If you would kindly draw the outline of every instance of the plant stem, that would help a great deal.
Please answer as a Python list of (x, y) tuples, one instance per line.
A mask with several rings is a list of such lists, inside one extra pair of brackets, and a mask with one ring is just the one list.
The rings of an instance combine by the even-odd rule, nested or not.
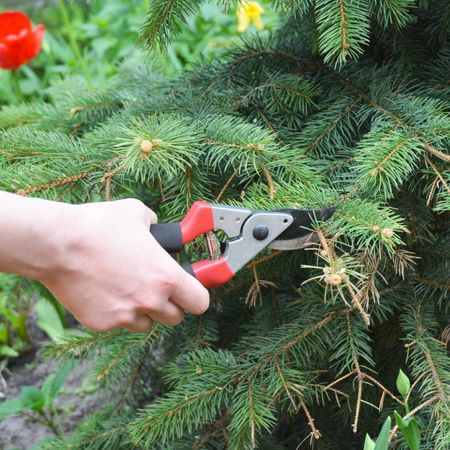
[(19, 103), (25, 100), (22, 92), (20, 87), (19, 76), (19, 69), (17, 69), (11, 71), (11, 81), (12, 89)]
[(61, 436), (61, 434), (59, 430), (58, 430), (56, 426), (51, 419), (43, 411), (39, 411), (38, 413), (43, 419), (43, 420), (47, 426), (48, 426), (55, 435), (56, 436)]
[(86, 79), (89, 85), (92, 86), (92, 79), (85, 61), (82, 56), (82, 54), (75, 35), (73, 30), (73, 26), (70, 21), (68, 11), (64, 0), (60, 0), (60, 10), (64, 25), (64, 28), (70, 43), (71, 48)]

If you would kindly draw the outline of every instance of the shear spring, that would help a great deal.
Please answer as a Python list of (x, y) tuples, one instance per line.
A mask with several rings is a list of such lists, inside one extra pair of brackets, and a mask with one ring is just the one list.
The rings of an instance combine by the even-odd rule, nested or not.
[(206, 248), (207, 251), (211, 260), (216, 261), (214, 260), (220, 259), (219, 258), (221, 254), (221, 247), (220, 242), (215, 232), (211, 231), (210, 231), (205, 234), (205, 238)]

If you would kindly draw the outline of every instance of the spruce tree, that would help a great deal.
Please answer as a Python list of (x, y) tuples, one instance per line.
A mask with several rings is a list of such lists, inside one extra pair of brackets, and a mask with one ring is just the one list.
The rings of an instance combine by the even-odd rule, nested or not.
[[(303, 251), (267, 251), (256, 258), (225, 287), (211, 291), (212, 305), (202, 317), (190, 317), (174, 329), (156, 325), (149, 334), (134, 334), (119, 330), (101, 334), (89, 332), (48, 348), (50, 357), (89, 360), (99, 389), (112, 393), (104, 408), (83, 421), (74, 433), (44, 446), (48, 449), (294, 449), (299, 448), (362, 449), (366, 432), (376, 437), (385, 418), (396, 410), (404, 414), (404, 401), (394, 386), (400, 368), (412, 380), (408, 403), (421, 428), (421, 449), (450, 449), (449, 265), (450, 245), (448, 214), (450, 207), (449, 133), (450, 65), (450, 3), (446, 0), (277, 0), (272, 3), (282, 12), (282, 25), (269, 37), (245, 40), (220, 61), (203, 64), (171, 80), (139, 60), (127, 61), (106, 90), (90, 89), (81, 78), (68, 78), (53, 84), (48, 102), (3, 107), (0, 113), (0, 190), (73, 202), (110, 200), (127, 196), (139, 197), (158, 213), (160, 222), (180, 219), (195, 199), (259, 208), (338, 206), (331, 220), (315, 225), (316, 241)], [(192, 0), (153, 0), (140, 37), (149, 48), (165, 47), (199, 3)], [(389, 435), (392, 448), (407, 448), (396, 426)], [(189, 258), (201, 259), (202, 247), (197, 242), (188, 247)]]

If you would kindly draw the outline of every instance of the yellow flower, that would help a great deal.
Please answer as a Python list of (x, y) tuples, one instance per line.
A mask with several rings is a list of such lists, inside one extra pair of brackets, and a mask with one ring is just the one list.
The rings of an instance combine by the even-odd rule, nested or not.
[(259, 31), (263, 30), (264, 26), (261, 20), (261, 17), (264, 12), (263, 8), (258, 2), (254, 1), (242, 1), (239, 6), (237, 12), (238, 24), (237, 31), (241, 33), (246, 31), (251, 22)]

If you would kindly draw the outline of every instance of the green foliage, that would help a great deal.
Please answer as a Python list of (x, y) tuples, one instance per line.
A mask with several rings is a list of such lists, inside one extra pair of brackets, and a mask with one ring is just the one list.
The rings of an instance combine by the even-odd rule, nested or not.
[(375, 444), (374, 450), (387, 450), (388, 448), (389, 432), (390, 430), (391, 420), (389, 416), (385, 421), (379, 435), (378, 436), (376, 441)]
[(59, 392), (65, 380), (75, 367), (73, 362), (64, 366), (60, 369), (47, 377), (40, 389), (34, 386), (22, 386), (19, 396), (3, 401), (0, 405), (0, 420), (16, 414), (21, 414), (31, 416), (34, 420), (47, 426), (55, 435), (59, 435), (60, 431), (55, 419), (58, 412), (55, 403)]
[(342, 65), (349, 58), (355, 58), (359, 56), (363, 53), (363, 46), (367, 45), (369, 41), (370, 19), (370, 12), (367, 7), (367, 2), (358, 0), (342, 0), (338, 1), (318, 0), (315, 3), (319, 36), (319, 50), (324, 56), (324, 62), (333, 62), (337, 65)]
[(419, 450), (420, 446), (420, 433), (418, 424), (415, 418), (404, 419), (394, 410), (394, 414), (397, 425), (403, 436), (407, 444), (411, 450)]
[(26, 320), (29, 301), (27, 286), (27, 281), (16, 277), (8, 277), (5, 275), (0, 275), (0, 359), (7, 358), (13, 358), (19, 356), (21, 352), (27, 350), (30, 345)]
[[(366, 448), (387, 449), (389, 435), (394, 449), (419, 443), (422, 449), (445, 450), (450, 442), (450, 360), (443, 342), (449, 339), (449, 222), (449, 107), (448, 72), (450, 57), (445, 35), (450, 23), (446, 1), (312, 1), (291, 3), (276, 1), (275, 6), (287, 12), (278, 31), (246, 39), (218, 62), (203, 64), (170, 80), (163, 76), (158, 61), (149, 69), (142, 61), (128, 60), (106, 87), (94, 89), (76, 77), (67, 77), (50, 90), (48, 102), (9, 107), (0, 112), (0, 188), (74, 203), (137, 196), (158, 213), (160, 222), (180, 219), (193, 201), (199, 199), (260, 209), (337, 206), (331, 221), (312, 224), (313, 240), (305, 252), (263, 252), (227, 286), (213, 291), (210, 310), (200, 318), (191, 317), (174, 329), (157, 326), (148, 334), (132, 334), (117, 330), (102, 334), (87, 332), (65, 337), (45, 350), (50, 357), (93, 360), (91, 375), (102, 390), (113, 392), (117, 402), (84, 421), (73, 435), (56, 439), (42, 448), (110, 449), (255, 448), (268, 449), (297, 448), (305, 439), (327, 448), (361, 449), (367, 431), (374, 436), (386, 419), (376, 442), (366, 439)], [(188, 20), (183, 14), (198, 5), (183, 0), (171, 3), (159, 0), (144, 27), (142, 38), (162, 44)], [(390, 418), (396, 409), (405, 415), (396, 418), (400, 432), (391, 436)], [(190, 259), (202, 258), (202, 250), (195, 244), (188, 249)], [(399, 366), (408, 377), (399, 379), (400, 396), (394, 392)]]

